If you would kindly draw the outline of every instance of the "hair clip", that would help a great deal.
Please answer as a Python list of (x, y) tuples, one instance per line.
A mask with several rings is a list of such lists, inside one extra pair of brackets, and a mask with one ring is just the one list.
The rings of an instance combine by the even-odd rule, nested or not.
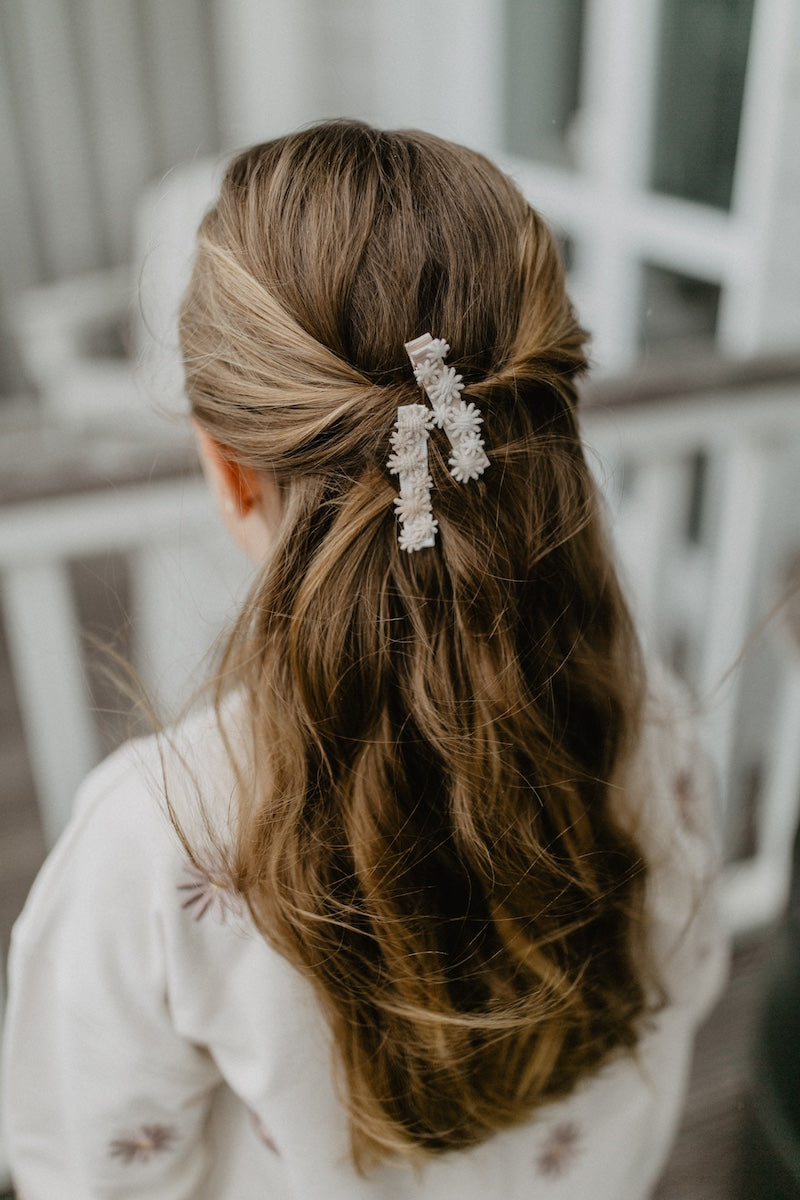
[(399, 541), (400, 548), (410, 552), (434, 545), (438, 524), (433, 517), (430, 497), (432, 480), (428, 472), (427, 444), (432, 420), (430, 411), (422, 404), (398, 406), (396, 427), (391, 436), (392, 451), (387, 464), (389, 472), (399, 476), (399, 494), (393, 503), (401, 526)]
[(398, 545), (409, 552), (434, 545), (438, 525), (432, 514), (430, 499), (432, 481), (428, 472), (427, 443), (431, 427), (436, 426), (445, 430), (451, 445), (448, 467), (453, 478), (462, 484), (480, 477), (489, 465), (481, 432), (482, 416), (476, 406), (462, 400), (463, 378), (453, 368), (443, 365), (451, 346), (444, 340), (427, 333), (405, 344), (417, 381), (430, 402), (430, 409), (423, 405), (399, 406), (397, 422), (391, 440), (393, 451), (387, 464), (391, 473), (399, 475), (400, 493), (394, 503), (401, 527)]

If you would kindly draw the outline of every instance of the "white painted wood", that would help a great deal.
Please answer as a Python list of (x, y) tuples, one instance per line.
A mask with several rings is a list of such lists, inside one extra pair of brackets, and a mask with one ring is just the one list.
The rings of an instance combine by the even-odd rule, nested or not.
[[(147, 73), (147, 87), (151, 90), (150, 115), (155, 124), (153, 131), (159, 161), (167, 168), (212, 152), (216, 145), (216, 101), (211, 63), (213, 57), (203, 16), (204, 6), (196, 0), (139, 0)], [(262, 61), (262, 71), (269, 72), (273, 63)]]
[(9, 5), (6, 17), (13, 29), (15, 52), (15, 81), (19, 91), (20, 132), (26, 148), (44, 269), (52, 277), (82, 271), (101, 264), (104, 249), (97, 234), (101, 224), (79, 75), (79, 67), (66, 5), (60, 0), (25, 0), (24, 4)]
[(395, 0), (375, 0), (370, 9), (374, 45), (374, 64), (379, 85), (374, 94), (374, 120), (377, 125), (388, 128), (404, 126), (434, 130), (436, 99), (431, 97), (432, 83), (430, 78), (427, 48), (418, 33), (425, 26), (431, 6), (428, 0), (405, 0), (400, 14)]
[(788, 885), (791, 869), (792, 846), (800, 811), (800, 659), (795, 652), (794, 658), (789, 660), (788, 667), (776, 708), (773, 748), (768, 761), (768, 773), (764, 785), (758, 825), (758, 853), (779, 866)]
[(604, 182), (609, 190), (625, 194), (643, 187), (649, 165), (658, 29), (659, 0), (586, 0), (584, 68), (581, 89), (586, 108), (581, 118), (578, 145), (579, 162), (586, 173)]
[(181, 298), (190, 278), (196, 243), (196, 232), (203, 215), (216, 199), (222, 174), (222, 163), (211, 159), (202, 159), (177, 168), (162, 180), (156, 181), (143, 195), (135, 213), (135, 258), (141, 265), (138, 277), (138, 303), (134, 312), (133, 335), (136, 376), (145, 402), (162, 412), (185, 414), (184, 375), (178, 336), (178, 314)]
[(25, 504), (5, 508), (0, 526), (0, 571), (18, 564), (34, 564), (102, 553), (110, 549), (124, 550), (145, 542), (173, 536), (181, 530), (193, 535), (207, 527), (213, 517), (205, 485), (201, 479), (192, 477), (158, 484), (148, 484)]
[(566, 226), (578, 239), (600, 239), (609, 233), (618, 241), (626, 242), (633, 257), (648, 259), (685, 273), (707, 278), (734, 279), (738, 270), (734, 260), (747, 249), (749, 233), (745, 224), (718, 210), (678, 198), (637, 191), (626, 194), (624, 201), (599, 189), (588, 176), (568, 174), (559, 168), (535, 163), (501, 155), (502, 164), (517, 181), (532, 203), (553, 223)]
[(318, 117), (315, 107), (314, 63), (308, 54), (308, 22), (310, 18), (310, 0), (272, 0), (268, 5), (261, 0), (215, 0), (213, 8), (214, 38), (221, 89), (220, 96), (223, 143), (235, 147), (281, 135)]
[(26, 171), (26, 148), (23, 144), (23, 132), (15, 116), (15, 101), (19, 100), (14, 91), (11, 74), (12, 44), (4, 25), (8, 13), (0, 6), (0, 161), (3, 173), (3, 185), (0, 189), (0, 228), (7, 231), (3, 244), (2, 288), (6, 293), (31, 284), (40, 274), (39, 250), (29, 181)]
[(131, 258), (131, 212), (144, 183), (156, 169), (156, 157), (149, 120), (145, 64), (137, 50), (139, 46), (136, 0), (80, 0), (75, 9), (76, 22), (74, 34), (80, 48), (81, 74), (84, 91), (88, 99), (86, 121), (91, 136), (94, 164), (94, 185), (99, 191), (100, 209), (108, 251), (114, 262), (125, 262)]
[(363, 114), (379, 126), (420, 128), (494, 153), (502, 140), (501, 117), (503, 59), (503, 0), (421, 0), (409, 0), (400, 7), (395, 0), (376, 0), (362, 4), (362, 9), (370, 27), (372, 42), (370, 64), (373, 76), (370, 110)]
[(666, 399), (655, 404), (606, 410), (599, 406), (585, 406), (582, 412), (582, 427), (589, 444), (603, 457), (615, 458), (623, 444), (626, 453), (636, 456), (652, 456), (654, 446), (661, 457), (692, 451), (701, 445), (723, 445), (735, 439), (781, 445), (800, 434), (800, 389), (794, 383), (774, 383), (723, 394), (704, 395), (700, 393), (673, 401)]
[(489, 0), (439, 0), (428, 6), (424, 39), (430, 110), (435, 116), (435, 125), (426, 120), (424, 127), (451, 139), (491, 153), (500, 143), (502, 23), (496, 16), (496, 5)]
[[(723, 298), (719, 321), (720, 342), (727, 352), (742, 357), (768, 347), (796, 343), (798, 329), (781, 323), (782, 295), (777, 306), (773, 306), (776, 266), (771, 257), (771, 243), (776, 236), (781, 239), (780, 258), (793, 253), (799, 227), (794, 221), (794, 236), (788, 242), (781, 238), (780, 206), (783, 195), (782, 181), (787, 159), (800, 171), (800, 140), (797, 135), (796, 119), (791, 119), (792, 74), (797, 61), (800, 32), (800, 9), (795, 0), (755, 0), (731, 211), (748, 227), (749, 235), (745, 248), (731, 265), (734, 280)], [(782, 289), (788, 302), (797, 292), (796, 252), (792, 286)], [(785, 198), (796, 209), (796, 193), (787, 192)]]
[(638, 346), (638, 315), (641, 305), (641, 270), (624, 224), (632, 197), (642, 190), (649, 157), (649, 142), (654, 90), (658, 0), (586, 0), (584, 68), (582, 82), (583, 107), (578, 121), (578, 161), (597, 193), (594, 198), (613, 219), (596, 228), (594, 237), (583, 242), (582, 315), (593, 331), (595, 360), (603, 367), (610, 368), (635, 360)]
[(723, 785), (725, 794), (730, 795), (730, 769), (741, 683), (741, 672), (734, 670), (751, 625), (754, 578), (765, 516), (764, 501), (771, 458), (762, 444), (735, 442), (727, 451), (724, 461), (719, 526), (716, 532), (713, 569), (704, 632), (703, 655), (699, 675), (701, 695), (708, 708), (710, 732), (717, 759), (724, 772)]
[(78, 629), (66, 567), (57, 561), (38, 561), (5, 568), (0, 577), (0, 591), (13, 674), (47, 843), (52, 844), (67, 821), (75, 790), (90, 768), (98, 761), (99, 751), (84, 675)]
[(360, 0), (341, 0), (335, 5), (326, 4), (323, 0), (311, 0), (306, 23), (307, 53), (313, 66), (313, 101), (317, 119), (356, 118), (374, 122), (377, 98), (382, 86), (383, 65), (376, 54), (374, 5)]

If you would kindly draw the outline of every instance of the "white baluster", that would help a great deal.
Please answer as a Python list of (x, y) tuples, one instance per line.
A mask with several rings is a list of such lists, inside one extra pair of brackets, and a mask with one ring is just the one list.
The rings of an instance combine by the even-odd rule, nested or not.
[(731, 756), (735, 738), (735, 720), (741, 685), (741, 671), (732, 670), (744, 648), (750, 624), (754, 574), (763, 531), (765, 494), (771, 458), (766, 446), (743, 438), (725, 448), (719, 502), (719, 524), (712, 561), (712, 572), (707, 605), (699, 683), (702, 698), (708, 702), (711, 743), (721, 774), (725, 797), (730, 796)]
[(2, 577), (3, 611), (14, 679), (46, 838), (51, 844), (65, 825), (77, 785), (99, 757), (97, 737), (91, 710), (80, 647), (79, 633), (66, 565), (60, 562), (32, 562), (7, 568)]

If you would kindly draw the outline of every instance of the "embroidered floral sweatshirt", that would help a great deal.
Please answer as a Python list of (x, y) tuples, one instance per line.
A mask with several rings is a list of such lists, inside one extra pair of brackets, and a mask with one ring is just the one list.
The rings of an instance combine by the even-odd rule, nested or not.
[(651, 946), (667, 990), (667, 1003), (644, 1031), (635, 1053), (612, 1060), (565, 1099), (473, 1149), (436, 1156), (421, 1173), (391, 1163), (362, 1176), (351, 1164), (346, 1114), (337, 1092), (334, 1047), (309, 983), (262, 939), (222, 872), (192, 866), (167, 816), (163, 782), (181, 819), (191, 824), (198, 788), (221, 831), (231, 814), (232, 777), (215, 718), (208, 712), (192, 718), (159, 745), (154, 738), (126, 744), (91, 774), (78, 795), (71, 822), (40, 873), (13, 934), (3, 1058), (2, 1104), (8, 1157), (21, 1200), (480, 1200), (587, 1200), (645, 1200), (658, 1178), (679, 1118), (694, 1032), (722, 985), (728, 955), (715, 910), (713, 881), (717, 860), (709, 773), (680, 694), (658, 673), (624, 803), (649, 864), (648, 907)]

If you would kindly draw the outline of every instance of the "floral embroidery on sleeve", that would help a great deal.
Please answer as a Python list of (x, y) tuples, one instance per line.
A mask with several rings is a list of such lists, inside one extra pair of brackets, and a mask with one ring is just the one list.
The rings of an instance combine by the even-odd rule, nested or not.
[(220, 924), (225, 924), (229, 917), (238, 918), (243, 917), (243, 905), (230, 879), (223, 870), (214, 870), (206, 871), (192, 867), (186, 869), (183, 881), (178, 884), (178, 890), (186, 894), (181, 906), (191, 912), (195, 920), (200, 921), (209, 911)]
[(689, 771), (682, 771), (677, 777), (674, 784), (674, 792), (680, 821), (683, 828), (688, 834), (696, 831), (695, 814), (694, 808), (695, 804), (695, 797), (692, 779)]
[(569, 1170), (578, 1154), (581, 1139), (578, 1127), (574, 1122), (561, 1122), (550, 1129), (542, 1144), (536, 1161), (540, 1174), (551, 1177), (558, 1177), (563, 1175)]
[(137, 1132), (124, 1134), (110, 1141), (109, 1153), (112, 1158), (118, 1158), (126, 1165), (149, 1162), (154, 1156), (171, 1150), (178, 1137), (177, 1131), (173, 1127), (159, 1124), (141, 1126)]

